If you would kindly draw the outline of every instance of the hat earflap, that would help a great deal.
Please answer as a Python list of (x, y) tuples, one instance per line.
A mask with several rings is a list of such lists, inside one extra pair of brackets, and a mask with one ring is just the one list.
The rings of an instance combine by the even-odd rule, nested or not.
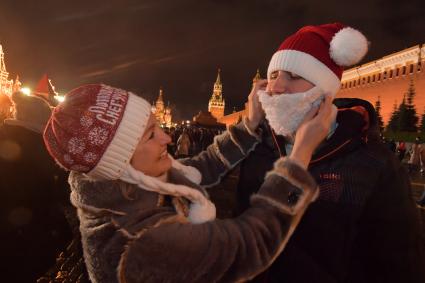
[(193, 224), (199, 224), (214, 220), (216, 217), (216, 207), (202, 192), (187, 186), (165, 182), (157, 178), (146, 175), (142, 172), (133, 168), (129, 163), (126, 169), (120, 179), (131, 184), (135, 184), (140, 188), (149, 191), (156, 192), (163, 195), (168, 195), (178, 197), (184, 197), (191, 202), (188, 216), (188, 220)]
[(336, 33), (332, 39), (330, 43), (330, 56), (337, 65), (347, 67), (358, 63), (366, 54), (368, 50), (368, 42), (365, 36), (359, 31), (350, 27), (345, 27)]

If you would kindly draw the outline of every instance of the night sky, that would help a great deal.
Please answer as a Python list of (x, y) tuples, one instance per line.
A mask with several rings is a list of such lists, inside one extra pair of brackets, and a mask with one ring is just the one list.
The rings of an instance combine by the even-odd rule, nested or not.
[(283, 39), (305, 25), (340, 21), (361, 30), (371, 42), (369, 53), (363, 63), (417, 44), (425, 43), (425, 16), (422, 1), (347, 1), (263, 0), (205, 1), (201, 0), (109, 1), (58, 1), (46, 0), (38, 1), (0, 0), (0, 41), (6, 54), (6, 66), (12, 79), (18, 74), (25, 86), (34, 87), (43, 74), (47, 72), (59, 93), (64, 93), (82, 84), (102, 82), (138, 93), (150, 101), (156, 99), (160, 85), (164, 90), (165, 101), (170, 101), (176, 118), (190, 118), (200, 110), (206, 110), (219, 67), (222, 71), (223, 93), (226, 100), (226, 113), (231, 113), (234, 106), (238, 111), (242, 108), (250, 89), (257, 67), (264, 78), (269, 59)]

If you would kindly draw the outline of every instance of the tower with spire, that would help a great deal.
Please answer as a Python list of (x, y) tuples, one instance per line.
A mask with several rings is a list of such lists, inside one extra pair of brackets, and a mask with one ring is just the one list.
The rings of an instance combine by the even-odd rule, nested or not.
[(12, 80), (8, 80), (9, 74), (6, 69), (4, 58), (4, 54), (3, 49), (1, 43), (0, 45), (0, 94), (5, 94), (9, 96), (12, 94), (13, 88), (13, 78)]
[(32, 92), (32, 94), (41, 98), (48, 102), (50, 105), (55, 106), (59, 103), (58, 102), (55, 98), (59, 95), (57, 91), (56, 93), (55, 87), (47, 74), (44, 74), (38, 83), (36, 87)]
[(172, 119), (171, 108), (169, 104), (169, 101), (166, 108), (165, 107), (164, 122), (166, 127), (171, 127), (172, 123)]
[(164, 105), (163, 94), (163, 90), (161, 86), (159, 90), (159, 95), (157, 100), (156, 101), (155, 106), (156, 110), (155, 113), (157, 120), (160, 124), (163, 124), (164, 122)]
[(171, 109), (169, 106), (169, 102), (167, 107), (165, 107), (164, 103), (163, 90), (160, 86), (159, 95), (155, 103), (156, 104), (152, 104), (152, 109), (151, 109), (160, 125), (170, 127), (172, 123), (172, 118)]
[(222, 95), (222, 85), (220, 75), (220, 69), (218, 69), (218, 73), (216, 81), (214, 84), (213, 93), (209, 101), (208, 108), (208, 110), (217, 120), (224, 116), (225, 102)]
[(262, 79), (260, 73), (260, 72), (258, 68), (255, 76), (253, 79), (253, 86), (257, 81)]

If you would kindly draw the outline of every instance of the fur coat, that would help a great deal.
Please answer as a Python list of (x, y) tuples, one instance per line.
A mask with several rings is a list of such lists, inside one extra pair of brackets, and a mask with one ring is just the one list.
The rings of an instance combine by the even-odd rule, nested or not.
[[(288, 159), (277, 161), (274, 169), (269, 173), (261, 189), (251, 199), (251, 207), (237, 218), (222, 220), (218, 219), (201, 224), (190, 224), (184, 216), (176, 213), (178, 206), (185, 206), (187, 201), (144, 190), (122, 181), (94, 181), (81, 174), (72, 172), (70, 176), (71, 194), (71, 201), (78, 209), (81, 224), (80, 228), (86, 264), (92, 282), (236, 282), (247, 281), (266, 269), (282, 251), (308, 205), (317, 195), (316, 185), (309, 173)], [(204, 188), (214, 185), (219, 182), (222, 176), (247, 156), (259, 141), (259, 136), (249, 132), (243, 122), (230, 128), (227, 132), (215, 138), (214, 144), (194, 158), (182, 160), (184, 164), (197, 168), (202, 173), (202, 181), (200, 185), (193, 184), (176, 169), (170, 169), (168, 182), (187, 185), (206, 194)]]

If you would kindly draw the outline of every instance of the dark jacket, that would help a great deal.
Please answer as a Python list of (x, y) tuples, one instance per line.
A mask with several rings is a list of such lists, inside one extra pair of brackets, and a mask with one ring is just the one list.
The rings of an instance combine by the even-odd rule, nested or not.
[(5, 125), (0, 126), (0, 219), (1, 255), (3, 259), (0, 270), (1, 282), (33, 282), (55, 264), (56, 257), (66, 246), (71, 239), (72, 235), (62, 208), (69, 202), (69, 187), (67, 183), (67, 174), (58, 167), (50, 157), (45, 149), (41, 134), (32, 131), (20, 126)]
[[(259, 192), (251, 198), (252, 207), (236, 219), (216, 220), (200, 224), (191, 224), (181, 215), (176, 214), (176, 203), (180, 203), (181, 199), (164, 196), (121, 181), (92, 181), (82, 174), (71, 172), (70, 181), (72, 190), (71, 199), (79, 211), (85, 260), (92, 282), (241, 282), (252, 278), (269, 267), (284, 248), (287, 241), (297, 225), (301, 216), (317, 191), (315, 182), (307, 172), (289, 161), (280, 160), (266, 179)], [(201, 186), (192, 183), (175, 169), (170, 169), (169, 182), (186, 185), (205, 193), (203, 188), (218, 182), (223, 175), (243, 159), (256, 146), (257, 140), (240, 126), (229, 127), (229, 132), (217, 137), (208, 150), (193, 158), (181, 161), (186, 165), (195, 166), (202, 174)], [(297, 201), (290, 201), (289, 196), (304, 191)]]
[[(276, 261), (266, 276), (272, 282), (425, 282), (424, 270), (424, 251), (419, 216), (411, 196), (410, 182), (405, 170), (390, 151), (379, 141), (375, 111), (368, 102), (358, 99), (336, 99), (334, 103), (339, 107), (337, 118), (338, 126), (334, 134), (317, 149), (309, 166), (309, 171), (320, 187), (319, 200), (310, 206), (284, 252)], [(241, 211), (246, 205), (246, 199), (259, 188), (265, 173), (279, 156), (276, 143), (267, 127), (264, 132), (263, 141), (249, 157), (241, 164), (240, 179), (238, 186)], [(284, 140), (280, 137), (276, 137), (281, 153), (285, 154)]]

